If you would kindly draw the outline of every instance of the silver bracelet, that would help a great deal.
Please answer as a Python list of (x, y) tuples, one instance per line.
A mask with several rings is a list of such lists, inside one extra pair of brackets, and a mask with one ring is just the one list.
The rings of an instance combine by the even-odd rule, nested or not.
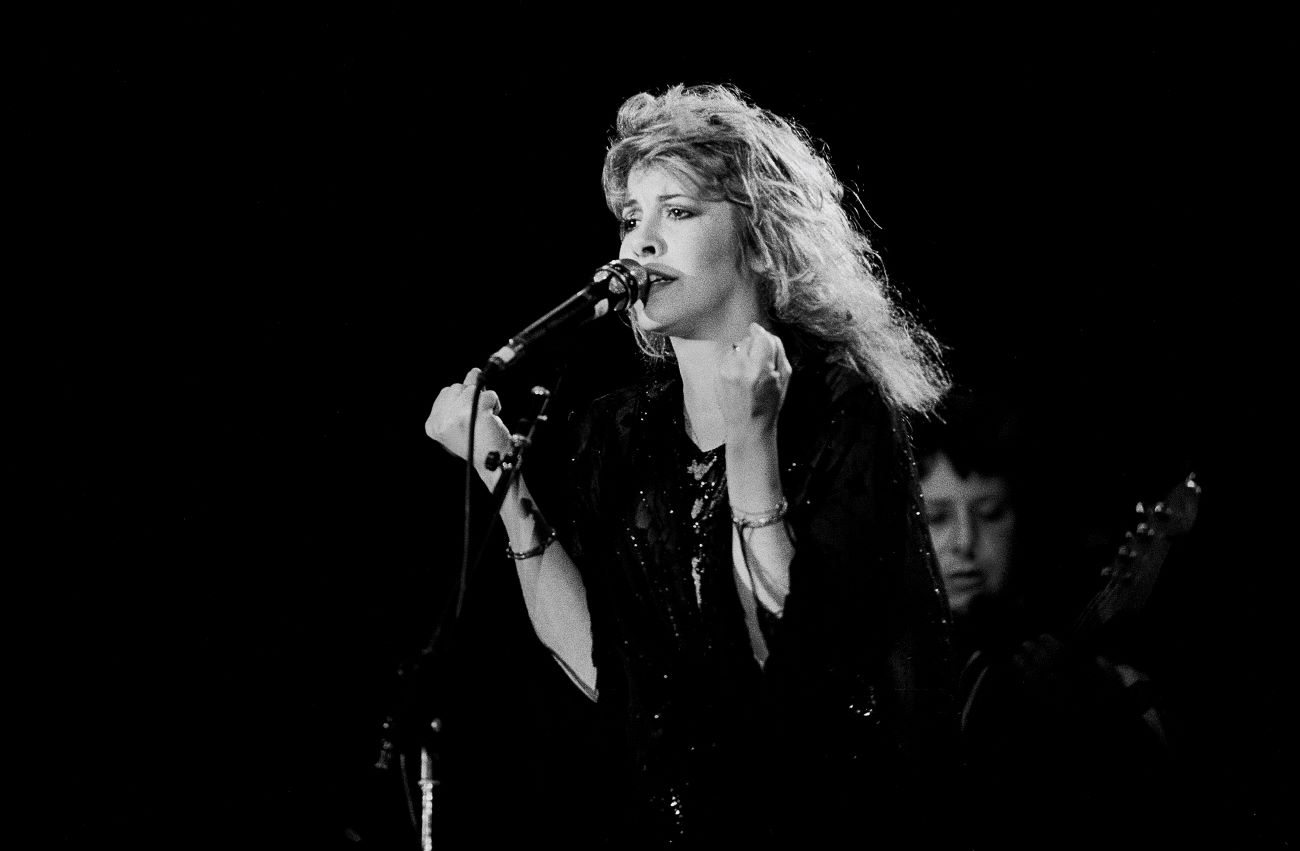
[(514, 551), (507, 542), (505, 549), (508, 557), (514, 560), (523, 560), (542, 555), (549, 546), (556, 538), (556, 531), (552, 528), (540, 543), (535, 547), (526, 551), (518, 552)]
[(762, 512), (752, 514), (732, 508), (732, 521), (738, 530), (761, 528), (772, 525), (782, 520), (786, 515), (788, 508), (787, 501), (783, 495), (775, 507)]

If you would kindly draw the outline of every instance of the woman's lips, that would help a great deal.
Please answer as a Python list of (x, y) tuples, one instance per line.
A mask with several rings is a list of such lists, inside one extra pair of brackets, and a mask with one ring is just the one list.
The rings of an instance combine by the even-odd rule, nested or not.
[(961, 571), (944, 574), (944, 582), (953, 590), (970, 590), (984, 585), (984, 575), (977, 571)]
[(657, 276), (653, 275), (648, 279), (645, 293), (643, 294), (642, 301), (648, 299), (649, 295), (654, 292), (665, 288), (675, 282), (676, 278)]

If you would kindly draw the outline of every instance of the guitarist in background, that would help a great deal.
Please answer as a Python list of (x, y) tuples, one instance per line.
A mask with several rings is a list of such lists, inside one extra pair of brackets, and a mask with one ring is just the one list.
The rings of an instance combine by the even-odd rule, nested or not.
[[(1115, 632), (1080, 635), (1058, 613), (1053, 585), (1060, 580), (1071, 555), (1045, 545), (1057, 525), (1052, 516), (1061, 481), (1040, 489), (1030, 483), (1038, 472), (1068, 473), (1033, 461), (1019, 415), (991, 398), (952, 395), (936, 417), (917, 424), (914, 437), (929, 525), (955, 625), (954, 661), (959, 667), (963, 757), (967, 774), (942, 794), (968, 826), (969, 846), (976, 849), (1106, 847), (1175, 847), (1194, 822), (1178, 803), (1168, 713), (1158, 705), (1157, 691), (1140, 669), (1140, 649)], [(1073, 603), (1076, 616), (1085, 601)]]

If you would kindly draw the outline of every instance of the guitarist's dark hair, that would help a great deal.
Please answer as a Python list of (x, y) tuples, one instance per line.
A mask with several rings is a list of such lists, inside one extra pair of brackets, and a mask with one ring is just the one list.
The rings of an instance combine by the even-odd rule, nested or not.
[(913, 423), (914, 450), (922, 475), (928, 474), (932, 463), (940, 453), (946, 456), (958, 474), (964, 477), (972, 473), (1003, 478), (1014, 489), (1023, 487), (1027, 463), (1028, 436), (1023, 428), (1023, 415), (1016, 405), (1002, 395), (961, 390), (950, 393), (937, 408), (935, 416)]

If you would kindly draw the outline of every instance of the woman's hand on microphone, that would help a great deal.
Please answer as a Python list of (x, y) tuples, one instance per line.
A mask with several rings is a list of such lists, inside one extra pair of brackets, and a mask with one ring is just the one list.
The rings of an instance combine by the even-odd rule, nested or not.
[[(435, 400), (425, 424), (426, 434), (458, 458), (465, 459), (468, 449), (469, 420), (472, 401), (480, 370), (474, 367), (466, 376), (463, 383), (452, 384), (442, 388)], [(510, 432), (499, 415), (500, 401), (495, 391), (485, 390), (479, 396), (474, 438), (475, 470), (489, 488), (493, 487), (500, 471), (488, 471), (483, 462), (490, 452), (497, 451), (502, 458), (511, 451)]]

